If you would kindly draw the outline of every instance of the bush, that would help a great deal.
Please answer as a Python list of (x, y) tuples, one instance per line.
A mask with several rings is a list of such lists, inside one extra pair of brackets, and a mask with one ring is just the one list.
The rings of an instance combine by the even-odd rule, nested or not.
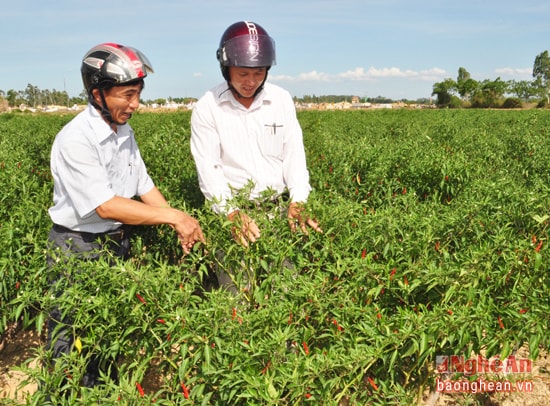
[(503, 103), (501, 107), (505, 109), (516, 109), (524, 107), (522, 101), (518, 98), (507, 98)]
[(539, 108), (547, 108), (549, 104), (547, 99), (546, 98), (542, 98), (537, 104), (536, 107)]

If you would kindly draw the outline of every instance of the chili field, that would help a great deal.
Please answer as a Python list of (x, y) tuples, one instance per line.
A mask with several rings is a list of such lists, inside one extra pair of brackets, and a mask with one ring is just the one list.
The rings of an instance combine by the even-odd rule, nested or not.
[[(51, 224), (47, 211), (53, 197), (48, 155), (54, 136), (74, 115), (0, 114), (0, 332), (5, 336), (14, 325), (44, 335), (48, 311), (56, 300), (74, 320), (75, 349), (52, 370), (37, 367), (47, 355), (40, 345), (30, 359), (14, 367), (26, 373), (27, 382), (40, 382), (44, 390), (28, 394), (23, 403), (44, 405), (44, 393), (63, 385), (64, 395), (52, 394), (57, 404), (92, 404), (99, 400), (109, 404), (300, 405), (418, 404), (436, 390), (438, 356), (456, 356), (506, 359), (524, 348), (532, 361), (549, 351), (550, 337), (549, 221), (550, 217), (550, 112), (542, 110), (507, 111), (487, 110), (390, 110), (386, 111), (299, 111), (313, 190), (307, 208), (319, 222), (325, 233), (291, 233), (284, 218), (269, 219), (261, 212), (251, 212), (262, 230), (262, 237), (248, 249), (233, 243), (229, 222), (211, 212), (202, 197), (190, 151), (190, 112), (136, 113), (131, 121), (151, 176), (172, 205), (187, 211), (199, 219), (208, 242), (185, 257), (170, 227), (138, 227), (133, 237), (132, 259), (125, 262), (94, 262), (75, 272), (69, 263), (63, 265), (69, 282), (58, 300), (49, 292), (46, 240)], [(87, 359), (94, 353), (117, 359), (120, 379), (90, 390), (79, 386)], [(205, 289), (215, 265), (243, 270), (242, 293), (236, 297), (224, 291)], [(479, 395), (463, 394), (464, 405), (482, 401)], [(506, 379), (531, 379), (531, 374), (508, 374)], [(4, 399), (4, 404), (18, 404), (19, 400)]]

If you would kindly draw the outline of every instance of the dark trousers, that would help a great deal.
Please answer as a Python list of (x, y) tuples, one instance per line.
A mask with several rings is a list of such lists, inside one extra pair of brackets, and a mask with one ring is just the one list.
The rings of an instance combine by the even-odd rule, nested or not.
[[(71, 274), (78, 273), (78, 269), (71, 271), (66, 267), (73, 266), (78, 266), (78, 261), (96, 261), (105, 252), (120, 258), (127, 258), (130, 247), (129, 228), (108, 234), (95, 234), (72, 231), (61, 226), (54, 225), (50, 231), (48, 238), (49, 250), (47, 259), (49, 268), (53, 271), (50, 283), (54, 295), (59, 298), (62, 294), (56, 287), (59, 281), (65, 278), (65, 285), (73, 283)], [(50, 312), (47, 327), (47, 335), (46, 350), (51, 352), (51, 361), (49, 366), (53, 367), (60, 356), (70, 353), (73, 346), (74, 340), (71, 315), (64, 315), (59, 307), (55, 306)], [(112, 379), (117, 380), (115, 364), (108, 365), (98, 357), (92, 354), (82, 381), (83, 386), (92, 387), (100, 383), (100, 369), (106, 374), (109, 370)], [(68, 261), (69, 256), (77, 261)]]

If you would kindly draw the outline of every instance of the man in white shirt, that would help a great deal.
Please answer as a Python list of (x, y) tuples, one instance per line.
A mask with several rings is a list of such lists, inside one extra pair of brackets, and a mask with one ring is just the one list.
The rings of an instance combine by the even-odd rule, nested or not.
[(298, 226), (306, 234), (308, 226), (318, 232), (322, 232), (317, 222), (305, 215), (304, 205), (311, 190), (300, 126), (297, 119), (293, 100), (287, 91), (266, 81), (268, 71), (275, 62), (275, 43), (261, 25), (242, 20), (228, 27), (222, 36), (217, 52), (217, 56), (225, 82), (208, 91), (194, 106), (191, 121), (191, 149), (197, 168), (200, 187), (206, 199), (212, 201), (214, 211), (227, 215), (234, 224), (235, 239), (246, 247), (260, 237), (260, 231), (254, 220), (240, 207), (236, 207), (231, 203), (232, 191), (242, 189), (252, 183), (250, 199), (258, 199), (264, 191), (272, 190), (278, 195), (288, 192), (290, 199), (287, 216), (289, 225), (294, 232)]
[[(135, 140), (133, 130), (127, 122), (137, 108), (147, 72), (152, 72), (151, 64), (141, 52), (133, 48), (111, 43), (104, 43), (94, 47), (84, 55), (81, 67), (82, 78), (89, 98), (89, 105), (57, 134), (51, 150), (51, 170), (54, 182), (53, 205), (48, 212), (54, 224), (49, 234), (48, 241), (52, 248), (49, 253), (48, 263), (53, 270), (57, 270), (52, 284), (63, 279), (65, 270), (59, 270), (59, 264), (68, 263), (65, 258), (70, 257), (88, 261), (97, 259), (103, 254), (126, 258), (130, 249), (128, 225), (153, 225), (168, 224), (174, 229), (184, 252), (188, 253), (196, 242), (205, 242), (198, 221), (184, 212), (170, 207), (148, 174)], [(56, 307), (50, 314), (46, 349), (51, 350), (54, 363), (62, 354), (70, 351), (74, 340), (70, 317), (62, 316), (63, 312)], [(99, 381), (99, 372), (96, 365), (89, 365), (83, 380), (85, 386), (95, 386)]]

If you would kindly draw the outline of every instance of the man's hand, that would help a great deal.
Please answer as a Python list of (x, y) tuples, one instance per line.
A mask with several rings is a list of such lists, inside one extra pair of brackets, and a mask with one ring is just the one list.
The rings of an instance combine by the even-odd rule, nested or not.
[(198, 221), (194, 218), (182, 211), (176, 209), (172, 209), (178, 211), (177, 220), (172, 227), (173, 227), (177, 234), (184, 253), (189, 254), (194, 245), (199, 242), (205, 243), (205, 239), (204, 237)]
[(252, 218), (238, 210), (235, 210), (228, 215), (229, 220), (235, 224), (232, 227), (232, 233), (234, 240), (245, 247), (249, 247), (249, 242), (255, 242), (260, 236), (260, 232), (259, 228)]
[(316, 220), (308, 217), (305, 213), (305, 209), (303, 205), (296, 202), (292, 202), (289, 206), (287, 217), (288, 219), (288, 223), (292, 232), (296, 232), (297, 226), (299, 226), (303, 233), (307, 235), (308, 233), (307, 226), (311, 227), (315, 231), (321, 233), (323, 232)]

